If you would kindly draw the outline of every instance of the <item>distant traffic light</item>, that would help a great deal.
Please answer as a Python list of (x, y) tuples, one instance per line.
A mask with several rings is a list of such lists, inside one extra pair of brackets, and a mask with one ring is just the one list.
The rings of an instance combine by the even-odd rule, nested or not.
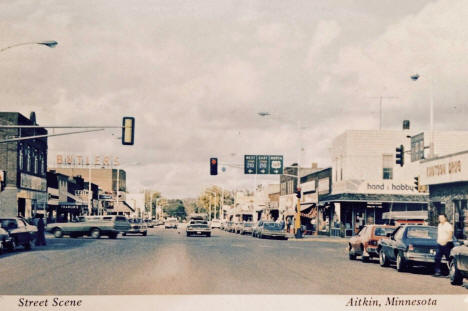
[(396, 150), (396, 164), (403, 166), (404, 164), (404, 146), (402, 145), (399, 146), (401, 147), (397, 147)]
[(418, 190), (419, 192), (419, 177), (414, 177), (414, 183), (417, 191)]
[(133, 145), (134, 143), (134, 136), (135, 122), (135, 118), (133, 117), (123, 117), (122, 130), (122, 144), (125, 145)]
[(296, 197), (300, 199), (301, 197), (301, 188), (298, 187), (295, 193), (296, 193)]
[(218, 173), (218, 163), (217, 158), (210, 158), (210, 175), (217, 175)]

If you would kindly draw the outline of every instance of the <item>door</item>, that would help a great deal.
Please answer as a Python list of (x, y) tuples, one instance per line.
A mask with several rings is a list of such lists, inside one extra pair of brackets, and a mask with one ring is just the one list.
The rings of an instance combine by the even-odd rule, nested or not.
[(18, 216), (20, 216), (25, 217), (25, 212), (26, 200), (23, 198), (18, 198), (17, 205), (18, 203)]

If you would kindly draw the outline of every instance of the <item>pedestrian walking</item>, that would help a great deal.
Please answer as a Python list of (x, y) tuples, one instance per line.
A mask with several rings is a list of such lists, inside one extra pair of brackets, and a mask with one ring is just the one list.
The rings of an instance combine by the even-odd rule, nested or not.
[(439, 218), (439, 223), (437, 233), (437, 243), (438, 245), (435, 256), (435, 270), (433, 276), (437, 277), (441, 276), (441, 268), (440, 270), (442, 256), (445, 256), (446, 260), (449, 260), (450, 251), (453, 246), (453, 228), (451, 224), (447, 220), (447, 216), (444, 214), (440, 214), (438, 218)]
[(45, 225), (43, 219), (43, 215), (41, 214), (38, 215), (39, 218), (37, 224), (37, 235), (35, 245), (37, 246), (44, 245), (44, 246), (46, 245), (45, 232)]
[(291, 219), (293, 218), (289, 217), (287, 219), (287, 232), (290, 233), (291, 223), (292, 223)]

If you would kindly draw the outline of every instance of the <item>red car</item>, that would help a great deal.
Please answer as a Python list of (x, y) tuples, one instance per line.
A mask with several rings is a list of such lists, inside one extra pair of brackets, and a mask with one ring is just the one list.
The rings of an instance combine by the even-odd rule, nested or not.
[(370, 259), (368, 258), (374, 257), (378, 258), (379, 254), (377, 250), (378, 242), (381, 239), (387, 237), (387, 234), (392, 233), (396, 227), (388, 225), (365, 225), (358, 233), (358, 234), (350, 238), (348, 248), (349, 260), (355, 260), (357, 256), (361, 256), (361, 261), (366, 262)]

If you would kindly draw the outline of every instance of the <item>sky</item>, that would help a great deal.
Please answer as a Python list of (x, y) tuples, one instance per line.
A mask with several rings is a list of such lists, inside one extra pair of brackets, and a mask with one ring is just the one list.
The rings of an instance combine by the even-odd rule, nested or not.
[[(255, 177), (227, 164), (242, 164), (244, 154), (266, 154), (283, 155), (286, 165), (297, 162), (302, 144), (301, 165), (309, 166), (316, 161), (321, 168), (331, 166), (329, 149), (334, 138), (348, 129), (378, 129), (380, 125), (379, 97), (383, 96), (383, 129), (400, 129), (403, 119), (411, 120), (411, 129), (429, 129), (429, 102), (431, 91), (435, 100), (435, 130), (467, 130), (468, 19), (468, 1), (425, 0), (247, 1), (156, 1), (80, 0), (18, 1), (0, 0), (0, 48), (23, 42), (57, 40), (58, 46), (52, 49), (37, 45), (19, 46), (0, 53), (0, 111), (19, 111), (27, 116), (35, 110), (39, 125), (120, 126), (123, 116), (134, 116), (136, 120), (135, 146), (121, 146), (119, 130), (49, 138), (49, 165), (53, 165), (57, 153), (118, 156), (127, 176), (127, 184), (131, 192), (146, 189), (158, 190), (168, 198), (197, 197), (205, 187), (216, 184), (227, 189), (253, 187), (255, 183), (279, 183), (278, 176)], [(218, 157), (221, 164), (218, 176), (209, 176), (209, 157)], [(409, 78), (415, 72), (421, 76), (416, 82)], [(268, 112), (271, 116), (261, 117), (257, 112)]]

